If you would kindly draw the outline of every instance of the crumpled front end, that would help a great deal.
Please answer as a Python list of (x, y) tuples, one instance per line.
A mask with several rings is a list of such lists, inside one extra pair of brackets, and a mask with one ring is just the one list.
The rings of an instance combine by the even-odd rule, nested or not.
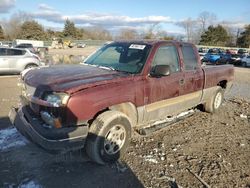
[(64, 153), (68, 151), (76, 150), (84, 147), (85, 140), (88, 134), (88, 127), (87, 123), (80, 126), (67, 125), (65, 119), (65, 113), (64, 113), (66, 106), (65, 98), (60, 98), (54, 97), (53, 99), (54, 94), (50, 92), (44, 92), (49, 90), (44, 86), (35, 88), (26, 84), (22, 82), (18, 85), (21, 87), (22, 93), (20, 97), (21, 103), (19, 108), (12, 108), (9, 114), (9, 117), (13, 125), (27, 138), (34, 143), (40, 146), (46, 150), (53, 153)]

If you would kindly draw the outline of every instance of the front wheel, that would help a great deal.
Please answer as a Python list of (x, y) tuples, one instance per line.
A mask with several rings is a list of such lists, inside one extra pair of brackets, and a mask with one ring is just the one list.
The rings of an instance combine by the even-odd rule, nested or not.
[(221, 87), (219, 87), (216, 91), (213, 96), (211, 96), (209, 100), (205, 103), (205, 111), (212, 113), (213, 113), (217, 112), (220, 107), (222, 104), (224, 97), (224, 93)]
[(120, 112), (116, 111), (106, 111), (98, 116), (94, 121), (90, 127), (89, 134), (87, 140), (86, 147), (86, 151), (91, 160), (99, 164), (112, 163), (119, 159), (125, 152), (130, 140), (131, 134), (131, 123), (128, 117), (124, 114)]

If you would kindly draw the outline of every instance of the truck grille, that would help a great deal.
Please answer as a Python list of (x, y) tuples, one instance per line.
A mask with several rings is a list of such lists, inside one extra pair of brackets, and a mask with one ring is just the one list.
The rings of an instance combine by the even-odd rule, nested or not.
[(48, 107), (39, 105), (35, 103), (31, 102), (31, 98), (35, 95), (36, 89), (35, 87), (30, 86), (27, 84), (23, 82), (20, 82), (19, 85), (21, 88), (21, 98), (22, 104), (29, 106), (28, 109), (32, 110), (32, 113), (36, 115), (38, 117), (40, 117), (40, 112), (43, 111), (47, 112), (55, 118), (60, 117), (61, 120), (64, 124), (65, 120), (65, 109), (63, 108)]

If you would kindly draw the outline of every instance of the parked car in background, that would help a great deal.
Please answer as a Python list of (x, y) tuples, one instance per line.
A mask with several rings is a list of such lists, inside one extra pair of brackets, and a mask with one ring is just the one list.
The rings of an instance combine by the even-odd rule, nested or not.
[(241, 56), (238, 54), (232, 54), (230, 59), (229, 63), (237, 66), (241, 66), (242, 62), (241, 60)]
[(41, 66), (42, 64), (39, 57), (37, 55), (32, 53), (27, 49), (10, 48), (6, 47), (0, 47), (0, 73), (19, 73), (24, 70), (29, 68)]
[[(221, 56), (223, 55), (223, 51), (221, 49), (217, 48), (211, 48), (213, 49), (209, 49), (207, 53), (205, 55), (202, 60), (202, 62), (205, 62), (209, 64), (218, 64), (222, 63), (220, 60), (221, 60)], [(223, 62), (224, 65), (224, 61), (225, 61), (223, 58)]]
[(250, 65), (250, 55), (249, 55), (247, 56), (246, 56), (241, 59), (242, 65), (242, 66), (247, 67), (249, 67)]
[(237, 54), (237, 49), (227, 49), (226, 52), (228, 54), (233, 54), (231, 55), (236, 54)]
[(86, 44), (84, 43), (78, 43), (77, 46), (77, 48), (82, 48), (86, 47)]
[(208, 49), (206, 48), (200, 47), (199, 49), (198, 47), (198, 52), (200, 56), (200, 57), (201, 62), (208, 51)]
[(20, 44), (15, 46), (15, 48), (25, 48), (29, 50), (31, 51), (29, 52), (36, 53), (36, 51), (32, 44), (28, 43), (22, 43)]
[(249, 52), (245, 49), (239, 49), (237, 53), (238, 55), (245, 56), (249, 55)]
[(0, 42), (0, 47), (12, 47), (12, 43), (10, 42)]

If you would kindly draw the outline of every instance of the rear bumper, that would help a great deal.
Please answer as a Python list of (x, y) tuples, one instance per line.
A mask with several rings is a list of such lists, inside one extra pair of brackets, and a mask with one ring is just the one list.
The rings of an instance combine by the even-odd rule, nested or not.
[(43, 122), (32, 116), (28, 111), (24, 105), (18, 109), (12, 108), (9, 114), (9, 118), (12, 123), (18, 130), (21, 134), (34, 143), (40, 146), (47, 151), (51, 153), (65, 153), (69, 151), (76, 150), (84, 147), (84, 144), (88, 134), (88, 126), (67, 127), (58, 129), (54, 128), (49, 128), (45, 126)]

